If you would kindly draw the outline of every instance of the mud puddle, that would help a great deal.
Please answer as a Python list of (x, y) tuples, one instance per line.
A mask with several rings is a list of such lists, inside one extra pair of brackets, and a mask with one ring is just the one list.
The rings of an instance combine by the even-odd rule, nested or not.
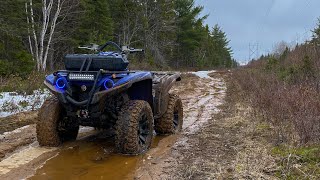
[[(134, 173), (140, 164), (152, 157), (148, 153), (138, 156), (128, 156), (115, 153), (113, 138), (109, 138), (101, 137), (104, 135), (99, 135), (97, 136), (91, 137), (77, 142), (71, 143), (62, 148), (57, 156), (47, 161), (44, 166), (37, 170), (34, 176), (30, 177), (31, 180), (50, 179), (133, 179)], [(153, 142), (152, 149), (157, 148), (159, 141), (168, 137), (156, 136)]]

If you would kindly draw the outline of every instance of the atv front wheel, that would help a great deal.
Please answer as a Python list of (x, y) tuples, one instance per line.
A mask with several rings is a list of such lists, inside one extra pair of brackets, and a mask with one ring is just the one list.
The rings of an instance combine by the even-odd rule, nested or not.
[(173, 134), (182, 130), (183, 118), (183, 111), (182, 102), (178, 95), (174, 94), (169, 94), (169, 99), (167, 109), (165, 113), (160, 118), (155, 120), (155, 130), (157, 133), (158, 134)]
[(152, 142), (153, 136), (153, 115), (152, 110), (148, 102), (139, 100), (131, 100), (122, 107), (120, 114), (119, 112), (119, 117), (116, 123), (116, 128), (115, 145), (118, 151), (119, 152), (124, 154), (135, 155), (140, 154), (144, 152), (150, 148)]
[(44, 146), (58, 146), (63, 142), (71, 140), (75, 140), (77, 136), (79, 128), (77, 121), (72, 121), (66, 117), (63, 109), (56, 97), (53, 97), (46, 100), (42, 106), (39, 112), (37, 125), (36, 126), (37, 138), (39, 145)]

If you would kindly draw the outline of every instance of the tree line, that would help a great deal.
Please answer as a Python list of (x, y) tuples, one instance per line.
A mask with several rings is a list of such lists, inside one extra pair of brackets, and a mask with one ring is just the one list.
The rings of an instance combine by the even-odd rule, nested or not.
[(92, 43), (102, 44), (110, 40), (120, 44), (145, 49), (144, 55), (133, 58), (131, 63), (136, 64), (138, 68), (140, 64), (146, 64), (152, 68), (165, 69), (202, 68), (229, 68), (238, 65), (232, 57), (232, 53), (227, 36), (220, 26), (209, 27), (204, 22), (208, 15), (201, 16), (203, 7), (195, 5), (194, 0), (107, 0), (0, 0), (0, 73), (2, 77), (11, 74), (23, 75), (33, 70), (43, 71), (52, 70), (62, 66), (64, 55), (68, 53), (77, 53), (82, 52), (76, 47)]

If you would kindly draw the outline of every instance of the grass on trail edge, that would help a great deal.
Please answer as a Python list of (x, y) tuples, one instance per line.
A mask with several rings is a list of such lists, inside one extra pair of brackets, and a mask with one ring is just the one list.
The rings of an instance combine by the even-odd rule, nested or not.
[(25, 93), (28, 95), (32, 94), (34, 90), (41, 89), (45, 88), (43, 83), (46, 75), (50, 73), (41, 72), (37, 72), (35, 71), (25, 77), (18, 76), (12, 75), (8, 77), (4, 78), (1, 78), (0, 87), (0, 92), (16, 92), (20, 94), (24, 94)]
[(273, 148), (271, 152), (275, 156), (279, 158), (278, 162), (279, 168), (276, 174), (277, 177), (287, 179), (320, 179), (320, 145), (305, 146), (299, 147), (291, 147), (284, 145), (280, 145), (282, 146), (277, 146)]
[[(249, 72), (251, 69), (242, 69), (240, 70), (235, 70), (234, 73), (230, 78), (229, 88), (236, 92), (237, 95), (232, 97), (238, 101), (245, 102), (253, 108), (253, 118), (256, 122), (261, 124), (256, 129), (262, 130), (266, 130), (272, 134), (273, 147), (269, 150), (271, 155), (277, 159), (277, 163), (278, 167), (274, 175), (279, 178), (284, 179), (320, 179), (320, 144), (316, 142), (304, 143), (295, 143), (296, 141), (291, 141), (287, 139), (283, 140), (278, 137), (292, 137), (292, 134), (296, 134), (296, 129), (292, 128), (286, 128), (290, 122), (281, 123), (277, 124), (272, 122), (282, 122), (281, 119), (276, 119), (273, 116), (273, 121), (270, 121), (270, 117), (268, 113), (266, 114), (267, 109), (264, 108), (264, 106), (255, 106), (255, 102), (259, 99), (250, 92), (249, 93), (247, 88), (248, 82), (243, 81), (239, 79), (243, 72)], [(282, 109), (278, 109), (278, 112), (283, 114), (288, 115), (285, 111), (282, 111)], [(279, 129), (281, 130), (282, 136), (279, 136)], [(260, 94), (260, 97), (264, 99), (263, 94)]]

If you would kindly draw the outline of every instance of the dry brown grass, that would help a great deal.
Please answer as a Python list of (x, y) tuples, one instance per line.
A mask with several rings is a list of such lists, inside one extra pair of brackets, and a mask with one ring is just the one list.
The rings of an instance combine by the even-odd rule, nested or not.
[(273, 127), (261, 121), (257, 121), (253, 115), (253, 108), (242, 102), (239, 96), (239, 91), (233, 81), (228, 81), (227, 95), (224, 104), (220, 107), (221, 112), (212, 118), (206, 126), (201, 128), (198, 133), (194, 134), (188, 136), (188, 144), (191, 146), (179, 150), (181, 156), (179, 165), (172, 179), (278, 179), (273, 175), (277, 169), (277, 165), (275, 159), (270, 153), (272, 146), (270, 135), (270, 131)]
[(254, 108), (257, 115), (274, 126), (278, 141), (277, 143), (288, 142), (296, 144), (304, 144), (320, 141), (320, 98), (319, 94), (320, 86), (320, 77), (319, 73), (320, 67), (318, 52), (320, 53), (320, 48), (315, 49), (312, 45), (305, 45), (296, 48), (285, 57), (272, 63), (265, 59), (253, 62), (249, 66), (233, 71), (233, 77), (234, 83), (238, 84), (243, 94), (242, 98), (247, 100)]

